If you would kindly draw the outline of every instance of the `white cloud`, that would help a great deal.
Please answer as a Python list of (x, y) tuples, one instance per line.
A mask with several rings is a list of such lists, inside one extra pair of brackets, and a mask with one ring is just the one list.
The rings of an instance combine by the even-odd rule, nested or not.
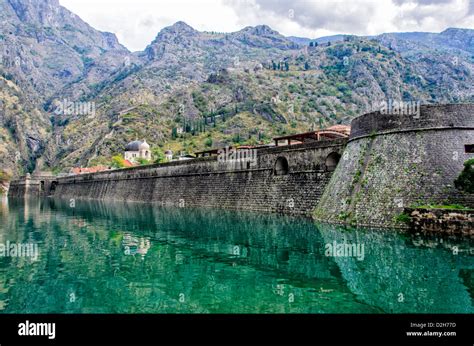
[(109, 31), (116, 34), (120, 42), (132, 51), (142, 50), (155, 38), (157, 33), (164, 27), (181, 20), (198, 30), (234, 32), (240, 29), (237, 25), (237, 16), (231, 7), (223, 5), (220, 0), (195, 1), (173, 0), (162, 0), (158, 1), (148, 0), (60, 0), (61, 5), (77, 14), (85, 21), (95, 28), (104, 31)]
[[(315, 32), (319, 33), (369, 35), (379, 34), (384, 32), (403, 31), (441, 31), (451, 26), (458, 26), (461, 22), (465, 27), (474, 28), (474, 21), (472, 15), (472, 0), (355, 0), (351, 1), (333, 0), (319, 0), (315, 1), (301, 0), (249, 0), (245, 2), (237, 0), (225, 0), (226, 4), (233, 7), (241, 20), (250, 21), (256, 24), (265, 21), (272, 23), (274, 28), (288, 35), (301, 35), (301, 32), (306, 33)], [(290, 28), (289, 22), (295, 23), (293, 32), (281, 30)], [(467, 17), (471, 7), (471, 17)], [(290, 10), (293, 16), (287, 16)]]
[(181, 20), (198, 30), (219, 31), (229, 32), (239, 30), (248, 25), (266, 24), (285, 35), (301, 36), (314, 38), (327, 35), (340, 34), (373, 35), (385, 32), (408, 31), (428, 31), (439, 32), (449, 27), (457, 27), (474, 28), (474, 0), (313, 0), (124, 0), (60, 0), (61, 4), (77, 14), (84, 20), (99, 30), (114, 32), (118, 37), (120, 42), (132, 50), (143, 50), (163, 27)]

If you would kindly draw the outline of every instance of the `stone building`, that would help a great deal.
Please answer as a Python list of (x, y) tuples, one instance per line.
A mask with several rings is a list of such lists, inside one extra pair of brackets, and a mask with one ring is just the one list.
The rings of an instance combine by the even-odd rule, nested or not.
[(127, 160), (133, 163), (137, 161), (138, 159), (142, 159), (151, 160), (151, 154), (150, 147), (146, 141), (147, 140), (140, 141), (136, 140), (127, 144), (125, 148), (124, 156), (125, 160)]

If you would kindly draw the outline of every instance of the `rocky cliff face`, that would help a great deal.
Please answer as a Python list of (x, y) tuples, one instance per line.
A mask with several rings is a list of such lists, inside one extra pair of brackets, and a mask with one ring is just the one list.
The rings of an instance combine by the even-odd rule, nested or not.
[(1, 48), (3, 67), (13, 73), (15, 78), (23, 82), (23, 87), (35, 92), (42, 101), (46, 101), (49, 97), (65, 88), (68, 84), (82, 82), (84, 88), (103, 79), (106, 75), (123, 63), (124, 58), (130, 54), (127, 49), (120, 45), (114, 35), (110, 33), (105, 33), (95, 30), (77, 16), (61, 6), (54, 0), (39, 1), (29, 0), (2, 0), (0, 4)]
[(91, 27), (77, 16), (61, 6), (57, 0), (36, 1), (32, 0), (1, 0), (0, 5), (0, 69), (2, 88), (1, 92), (0, 123), (3, 134), (0, 144), (0, 159), (3, 168), (15, 174), (34, 169), (36, 160), (41, 154), (54, 131), (49, 120), (51, 108), (49, 104), (54, 96), (73, 99), (89, 92), (92, 85), (102, 80), (121, 64), (130, 54), (127, 49), (120, 45), (114, 34), (99, 32)]
[[(349, 122), (354, 117), (386, 99), (413, 100), (430, 103), (443, 102), (466, 102), (474, 100), (472, 45), (473, 30), (449, 29), (439, 34), (416, 33), (390, 34), (372, 38), (358, 37), (321, 41), (318, 47), (309, 47), (304, 39), (287, 38), (265, 25), (245, 28), (235, 33), (199, 32), (182, 21), (163, 29), (144, 51), (131, 53), (119, 43), (114, 35), (96, 30), (59, 4), (57, 0), (0, 0), (0, 73), (3, 84), (0, 109), (0, 160), (2, 168), (16, 175), (36, 168), (57, 169), (108, 161), (112, 155), (122, 151), (123, 144), (134, 137), (147, 138), (153, 147), (164, 146), (178, 150), (193, 151), (218, 145), (267, 141), (274, 135), (307, 130), (311, 128)], [(183, 128), (185, 135), (174, 136), (172, 129)], [(83, 105), (90, 111), (80, 112)], [(70, 104), (72, 111), (63, 111)]]

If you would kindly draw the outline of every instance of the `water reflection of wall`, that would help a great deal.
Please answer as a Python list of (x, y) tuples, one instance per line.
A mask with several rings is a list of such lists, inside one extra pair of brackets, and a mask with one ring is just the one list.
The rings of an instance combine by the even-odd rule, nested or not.
[(8, 214), (8, 198), (5, 196), (0, 196), (0, 216), (4, 217), (6, 218)]
[[(7, 268), (15, 267), (14, 273), (0, 270), (0, 281), (4, 280), (9, 291), (3, 296), (9, 302), (3, 311), (12, 312), (258, 312), (337, 312), (334, 300), (350, 306), (355, 311), (370, 311), (369, 307), (352, 304), (353, 296), (343, 285), (334, 261), (321, 255), (321, 238), (308, 220), (300, 223), (290, 218), (280, 218), (270, 215), (221, 213), (204, 210), (165, 209), (143, 204), (115, 204), (78, 202), (72, 209), (66, 201), (46, 200), (39, 202), (39, 208), (28, 207), (31, 213), (29, 227), (19, 232), (28, 235), (34, 234), (40, 243), (41, 258), (38, 264), (22, 266), (19, 271), (17, 259), (11, 259)], [(145, 255), (127, 256), (125, 246), (135, 243), (128, 235), (150, 246)], [(10, 210), (10, 228), (15, 230), (24, 219), (24, 206), (14, 204)], [(35, 220), (36, 210), (49, 216), (48, 222)]]
[(185, 242), (192, 238), (194, 248), (209, 252), (225, 253), (236, 258), (243, 258), (255, 265), (259, 265), (283, 270), (313, 278), (334, 278), (330, 270), (335, 269), (333, 261), (323, 256), (322, 240), (319, 233), (315, 231), (314, 226), (309, 219), (305, 219), (265, 214), (205, 209), (165, 208), (148, 204), (92, 201), (85, 201), (77, 202), (75, 208), (70, 208), (67, 201), (55, 200), (48, 201), (52, 208), (62, 213), (79, 215), (89, 222), (102, 219), (108, 222), (122, 225), (124, 230), (138, 232), (142, 235), (149, 236), (168, 233), (172, 236), (175, 242)]
[[(17, 235), (18, 239), (35, 239), (40, 245), (40, 260), (33, 265), (14, 258), (0, 262), (0, 285), (7, 293), (0, 292), (0, 299), (9, 303), (2, 311), (13, 312), (290, 312), (397, 312), (436, 311), (465, 312), (471, 305), (464, 285), (456, 274), (440, 273), (455, 264), (455, 270), (473, 270), (465, 256), (450, 260), (446, 249), (426, 250), (427, 243), (419, 247), (395, 234), (359, 231), (350, 233), (340, 228), (315, 226), (311, 220), (265, 214), (160, 207), (139, 203), (76, 202), (74, 209), (68, 201), (38, 200), (29, 204), (27, 214), (24, 205), (11, 202), (3, 234)], [(324, 257), (324, 245), (334, 240), (340, 241), (344, 238), (365, 243), (365, 260)], [(398, 293), (404, 293), (405, 305), (397, 306)], [(412, 279), (417, 274), (424, 274), (424, 278)], [(421, 299), (422, 294), (427, 295), (428, 303)], [(295, 300), (289, 303), (292, 294)]]
[(474, 261), (465, 251), (455, 254), (449, 249), (454, 247), (458, 248), (469, 247), (468, 242), (454, 239), (432, 241), (418, 237), (404, 236), (392, 231), (360, 230), (348, 230), (338, 226), (319, 224), (318, 228), (327, 244), (335, 241), (339, 243), (364, 244), (365, 255), (364, 260), (360, 261), (353, 257), (334, 257), (351, 291), (368, 304), (380, 307), (383, 311), (400, 313), (407, 312), (416, 312), (425, 313), (434, 312), (441, 313), (455, 311), (465, 313), (474, 313), (472, 298), (469, 293), (469, 283), (462, 278), (462, 274), (468, 272), (472, 275), (474, 267)]

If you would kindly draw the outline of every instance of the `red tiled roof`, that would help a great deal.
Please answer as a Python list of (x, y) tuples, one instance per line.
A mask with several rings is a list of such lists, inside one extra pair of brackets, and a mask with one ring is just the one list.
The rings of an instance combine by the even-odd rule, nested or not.
[(325, 130), (339, 132), (348, 135), (350, 135), (351, 127), (347, 125), (334, 125), (325, 129)]

